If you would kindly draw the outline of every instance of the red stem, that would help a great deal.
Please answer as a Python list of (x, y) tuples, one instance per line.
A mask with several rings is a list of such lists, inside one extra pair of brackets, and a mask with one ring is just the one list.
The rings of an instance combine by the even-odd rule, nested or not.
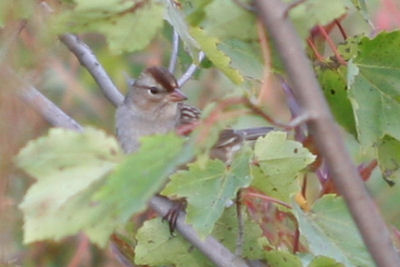
[(317, 27), (320, 32), (324, 38), (328, 43), (328, 44), (332, 50), (339, 63), (343, 65), (347, 65), (347, 62), (345, 61), (337, 50), (336, 46), (335, 45), (330, 37), (323, 27), (319, 25), (317, 25)]
[(88, 237), (83, 234), (80, 234), (79, 238), (79, 242), (78, 247), (73, 257), (70, 262), (69, 261), (68, 267), (77, 267), (81, 265), (86, 252), (88, 252), (89, 246), (90, 246)]
[(290, 205), (285, 202), (282, 201), (272, 197), (264, 195), (258, 193), (250, 192), (246, 192), (245, 196), (249, 196), (251, 197), (258, 198), (271, 202), (278, 204), (279, 204), (290, 209), (293, 208)]
[(302, 185), (301, 193), (304, 198), (305, 199), (306, 199), (306, 195), (307, 179), (307, 174), (305, 174)]
[(335, 19), (334, 22), (339, 29), (339, 30), (341, 33), (345, 41), (346, 40), (347, 40), (348, 37), (343, 27), (338, 19)]
[(315, 45), (311, 37), (310, 37), (308, 38), (307, 39), (307, 43), (310, 47), (312, 50), (318, 61), (323, 62), (321, 63), (325, 62), (325, 60), (321, 55)]
[(293, 254), (297, 253), (299, 250), (299, 244), (300, 232), (298, 226), (295, 231), (294, 237), (293, 248)]

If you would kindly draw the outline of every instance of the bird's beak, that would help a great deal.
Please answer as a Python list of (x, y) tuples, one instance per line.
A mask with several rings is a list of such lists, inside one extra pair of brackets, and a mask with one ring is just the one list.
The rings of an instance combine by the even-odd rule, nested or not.
[(168, 95), (167, 97), (169, 101), (174, 102), (178, 102), (186, 100), (187, 98), (181, 90), (177, 89), (174, 90), (174, 91), (169, 94)]

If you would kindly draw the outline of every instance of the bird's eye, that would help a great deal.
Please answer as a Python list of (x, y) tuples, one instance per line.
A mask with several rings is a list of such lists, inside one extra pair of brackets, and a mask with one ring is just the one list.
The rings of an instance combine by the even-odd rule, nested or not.
[(149, 94), (154, 95), (159, 93), (159, 91), (157, 87), (150, 87), (152, 88), (148, 89)]

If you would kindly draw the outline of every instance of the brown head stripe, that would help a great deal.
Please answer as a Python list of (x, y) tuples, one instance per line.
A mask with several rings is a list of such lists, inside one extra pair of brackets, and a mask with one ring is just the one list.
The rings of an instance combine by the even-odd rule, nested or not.
[(160, 84), (169, 92), (171, 92), (175, 90), (178, 86), (177, 82), (175, 78), (166, 68), (159, 66), (153, 66), (155, 67), (151, 67), (147, 68), (146, 72), (150, 73), (156, 81)]

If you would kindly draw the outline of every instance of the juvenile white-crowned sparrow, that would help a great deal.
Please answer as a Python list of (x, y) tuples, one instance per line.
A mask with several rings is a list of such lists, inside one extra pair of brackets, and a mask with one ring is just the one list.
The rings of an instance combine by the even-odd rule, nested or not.
[(174, 76), (166, 69), (162, 67), (149, 67), (133, 83), (122, 104), (117, 108), (116, 115), (116, 125), (117, 137), (125, 153), (131, 153), (138, 149), (139, 145), (139, 138), (146, 135), (166, 133), (175, 129), (180, 125), (190, 123), (198, 119), (201, 112), (197, 108), (181, 103), (188, 98), (178, 89), (178, 85)]
[[(200, 110), (182, 102), (188, 98), (178, 89), (178, 84), (174, 76), (166, 68), (157, 66), (148, 68), (142, 72), (138, 79), (131, 83), (131, 87), (125, 98), (123, 103), (117, 108), (116, 115), (116, 125), (117, 137), (125, 153), (131, 153), (138, 149), (139, 145), (139, 138), (146, 135), (167, 133), (176, 129), (181, 126), (196, 122), (200, 116)], [(273, 129), (272, 127), (260, 127), (256, 128), (237, 130), (229, 129), (223, 130), (220, 134), (219, 139), (211, 151), (211, 157), (220, 159), (225, 161), (227, 158), (231, 158), (231, 154), (239, 149), (243, 140), (254, 140), (258, 137), (264, 135)]]
[[(178, 89), (178, 84), (175, 78), (168, 70), (163, 67), (150, 67), (143, 71), (137, 80), (131, 83), (131, 87), (124, 100), (118, 107), (116, 113), (116, 127), (117, 137), (125, 153), (131, 153), (136, 151), (140, 145), (139, 141), (140, 137), (153, 134), (160, 134), (175, 130), (179, 127), (196, 122), (200, 116), (200, 110), (182, 102), (188, 98)], [(272, 130), (272, 127), (257, 127), (259, 128), (244, 129), (240, 130), (228, 129), (221, 131), (218, 140), (210, 152), (210, 157), (217, 158), (229, 163), (235, 151), (239, 149), (244, 140), (254, 140)], [(169, 221), (171, 234), (175, 227), (177, 212), (183, 206), (178, 202), (177, 208), (174, 208), (164, 217)]]

